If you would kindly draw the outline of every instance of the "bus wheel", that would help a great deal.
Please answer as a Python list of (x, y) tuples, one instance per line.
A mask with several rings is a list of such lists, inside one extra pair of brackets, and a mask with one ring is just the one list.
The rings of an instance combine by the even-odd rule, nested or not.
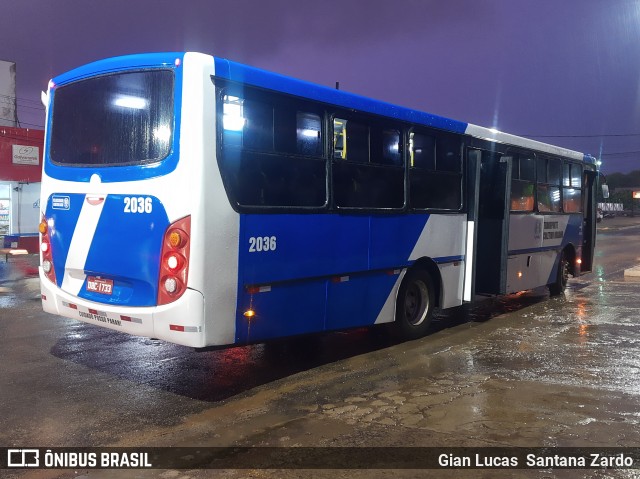
[(416, 269), (408, 271), (399, 289), (396, 306), (395, 330), (400, 337), (405, 340), (416, 339), (425, 335), (428, 329), (431, 320), (434, 304), (434, 296), (432, 282), (430, 277), (424, 270)]
[(568, 282), (569, 276), (569, 264), (566, 257), (564, 250), (560, 255), (557, 276), (555, 282), (549, 285), (549, 290), (551, 295), (554, 296), (562, 294), (564, 291)]

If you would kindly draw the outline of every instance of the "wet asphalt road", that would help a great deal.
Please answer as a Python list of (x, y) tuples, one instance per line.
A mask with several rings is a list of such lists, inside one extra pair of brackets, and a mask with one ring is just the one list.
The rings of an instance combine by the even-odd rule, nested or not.
[[(149, 339), (136, 338), (42, 313), (39, 302), (22, 295), (0, 294), (0, 446), (218, 446), (241, 445), (276, 446), (640, 446), (640, 332), (637, 327), (640, 283), (623, 279), (623, 269), (640, 263), (640, 227), (603, 228), (599, 234), (595, 272), (572, 280), (565, 296), (550, 299), (544, 289), (487, 301), (437, 315), (430, 337), (397, 345), (381, 330), (358, 330), (269, 345), (258, 345), (203, 353)], [(424, 477), (429, 471), (378, 471), (314, 472), (284, 471), (189, 471), (35, 471), (22, 474), (26, 477), (201, 477)], [(555, 473), (531, 471), (437, 471), (428, 477), (636, 477), (635, 471), (564, 471)]]

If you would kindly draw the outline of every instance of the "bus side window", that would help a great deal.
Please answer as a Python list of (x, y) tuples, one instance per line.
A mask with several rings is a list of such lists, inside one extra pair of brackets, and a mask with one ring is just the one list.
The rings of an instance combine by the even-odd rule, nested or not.
[(520, 212), (531, 212), (534, 208), (534, 198), (535, 170), (536, 168), (534, 159), (530, 157), (522, 155), (514, 155), (512, 166), (511, 203), (511, 211)]
[(436, 169), (440, 171), (461, 172), (461, 167), (462, 156), (461, 153), (461, 142), (458, 137), (451, 135), (441, 135), (437, 138), (436, 147)]
[[(386, 165), (402, 166), (402, 153), (400, 143), (400, 132), (397, 130), (383, 130), (381, 137), (382, 143), (380, 163)], [(371, 161), (375, 161), (374, 157)]]
[(410, 203), (413, 209), (427, 209), (458, 210), (461, 205), (461, 187), (462, 183), (461, 166), (461, 152), (462, 146), (460, 138), (454, 135), (436, 135), (435, 133), (416, 130), (409, 133), (409, 161)]
[(549, 184), (558, 185), (558, 186), (562, 184), (562, 162), (558, 159), (550, 159), (548, 166), (548, 180)]
[(321, 135), (322, 127), (322, 122), (319, 115), (312, 113), (298, 111), (296, 114), (296, 153), (308, 156), (321, 156), (323, 148)]
[(228, 95), (224, 95), (223, 100), (223, 115), (222, 119), (223, 125), (222, 133), (223, 135), (223, 144), (227, 147), (233, 146), (238, 147), (242, 147), (242, 137), (245, 124), (245, 119), (243, 115), (243, 106), (244, 100), (236, 96)]
[(326, 181), (326, 164), (323, 139), (321, 110), (315, 105), (274, 94), (256, 91), (246, 88), (242, 93), (243, 97), (223, 93), (220, 124), (222, 138), (221, 163), (223, 179), (238, 205), (252, 207), (321, 207), (325, 205), (327, 196)]
[(537, 199), (539, 212), (561, 212), (561, 207), (560, 179), (561, 175), (561, 161), (557, 159), (537, 158)]
[(368, 163), (370, 159), (369, 142), (369, 126), (355, 121), (338, 118), (334, 118), (334, 158), (346, 160), (361, 163)]
[(346, 147), (346, 126), (347, 120), (335, 118), (333, 122), (333, 138), (334, 154), (334, 158), (339, 159), (346, 159), (347, 152)]
[(563, 207), (565, 212), (570, 213), (576, 213), (581, 211), (581, 190), (574, 188), (565, 188), (563, 192)]
[(572, 164), (571, 171), (571, 186), (575, 188), (581, 188), (582, 184), (582, 165)]
[(245, 124), (243, 134), (243, 147), (248, 149), (268, 151), (273, 151), (274, 147), (273, 141), (274, 135), (274, 119), (273, 110), (271, 106), (261, 102), (245, 100), (243, 107), (245, 120)]
[(429, 170), (435, 170), (435, 137), (414, 132), (410, 132), (410, 167), (419, 168)]
[(574, 163), (565, 162), (564, 166), (563, 185), (563, 208), (566, 213), (576, 213), (582, 211), (582, 166)]
[(355, 120), (335, 117), (333, 121), (333, 152), (332, 183), (335, 205), (339, 208), (360, 208), (393, 209), (401, 208), (404, 204), (404, 171), (402, 163), (402, 152), (400, 142), (400, 129), (386, 128), (377, 122), (370, 122), (365, 119)]
[(511, 203), (511, 211), (524, 211), (528, 212), (533, 211), (534, 201), (533, 188), (533, 184), (518, 180), (512, 180)]

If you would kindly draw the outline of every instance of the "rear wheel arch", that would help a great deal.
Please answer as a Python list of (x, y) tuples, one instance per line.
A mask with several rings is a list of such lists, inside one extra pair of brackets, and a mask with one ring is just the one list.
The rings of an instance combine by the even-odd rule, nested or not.
[(433, 259), (426, 257), (419, 258), (406, 273), (414, 269), (421, 269), (426, 271), (431, 278), (433, 289), (434, 287), (435, 306), (440, 307), (442, 303), (442, 297), (443, 293), (442, 286), (442, 280), (439, 268)]
[(548, 285), (550, 294), (553, 296), (559, 295), (563, 293), (567, 285), (569, 274), (576, 276), (576, 252), (573, 245), (569, 244), (558, 254), (558, 262), (554, 281)]
[(395, 309), (395, 320), (392, 324), (396, 335), (405, 340), (417, 339), (425, 335), (428, 330), (434, 310), (439, 303), (439, 297), (441, 290), (441, 283), (439, 271), (436, 264), (428, 258), (422, 258), (406, 271), (397, 293)]
[(576, 261), (577, 255), (576, 250), (573, 244), (569, 243), (563, 250), (564, 255), (568, 262), (569, 271), (574, 277), (577, 276), (576, 266)]

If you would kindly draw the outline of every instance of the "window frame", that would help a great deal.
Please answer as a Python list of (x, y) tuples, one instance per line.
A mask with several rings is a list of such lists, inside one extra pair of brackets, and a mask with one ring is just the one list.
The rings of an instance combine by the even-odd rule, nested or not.
[[(406, 210), (407, 204), (406, 165), (405, 128), (403, 123), (391, 118), (334, 108), (328, 116), (327, 121), (328, 130), (326, 136), (329, 146), (328, 156), (329, 160), (329, 173), (328, 178), (331, 200), (331, 208), (336, 211), (365, 212), (373, 212), (377, 214), (386, 212), (397, 213)], [(339, 169), (344, 170), (348, 169), (357, 170), (358, 168), (375, 172), (386, 171), (400, 172), (402, 188), (402, 203), (397, 206), (345, 205), (340, 205), (338, 197), (343, 195), (342, 191), (337, 194), (336, 182)], [(367, 128), (368, 162), (349, 159), (347, 147), (347, 157), (336, 157), (335, 124), (336, 119), (350, 121)], [(399, 134), (399, 141), (398, 145), (401, 164), (389, 164), (372, 160), (384, 157), (384, 132), (395, 131)], [(380, 145), (380, 151), (376, 154), (373, 149)], [(380, 136), (379, 141), (375, 141), (376, 135)], [(353, 190), (357, 190), (357, 180)], [(365, 183), (369, 188), (373, 183)]]
[[(436, 129), (426, 125), (397, 120), (393, 118), (355, 110), (347, 110), (343, 107), (289, 94), (213, 77), (217, 98), (216, 121), (217, 155), (224, 186), (233, 209), (239, 212), (282, 213), (287, 211), (317, 213), (321, 211), (348, 212), (359, 214), (397, 214), (401, 212), (458, 213), (466, 210), (466, 149), (474, 142), (466, 134)], [(276, 151), (276, 140), (272, 140), (273, 150), (263, 150), (246, 148), (241, 145), (228, 145), (240, 152), (254, 152), (268, 156), (303, 158), (324, 162), (324, 204), (320, 206), (241, 204), (237, 189), (237, 181), (228, 174), (224, 167), (225, 149), (223, 119), (224, 95), (236, 96), (243, 99), (258, 100), (265, 94), (267, 102), (274, 97), (298, 106), (296, 112), (318, 114), (321, 119), (322, 157)], [(455, 139), (459, 146), (459, 154), (457, 158), (457, 171), (447, 168), (438, 169), (439, 155), (437, 150), (434, 155), (436, 169), (428, 172), (450, 179), (456, 190), (456, 206), (451, 208), (445, 208), (440, 205), (417, 207), (411, 206), (411, 195), (409, 156), (409, 134), (416, 131), (436, 139), (436, 151), (441, 138)], [(391, 203), (381, 206), (374, 203), (350, 206), (340, 205), (336, 193), (334, 168), (337, 161), (343, 161), (357, 168), (369, 168), (379, 171), (389, 170), (397, 172), (396, 178), (386, 183), (396, 190), (388, 194), (387, 199), (391, 199)], [(341, 118), (359, 123), (368, 127), (369, 162), (361, 162), (336, 158), (333, 139), (334, 131), (333, 127), (335, 118)], [(374, 161), (385, 157), (385, 133), (397, 133), (400, 165), (393, 160)], [(373, 178), (381, 181), (384, 175), (380, 173)], [(272, 124), (272, 138), (278, 128)], [(380, 136), (377, 142), (372, 139), (378, 132)], [(376, 154), (377, 145), (381, 151)]]
[[(146, 167), (162, 163), (172, 156), (179, 140), (179, 134), (176, 130), (176, 117), (179, 113), (180, 104), (176, 97), (179, 86), (179, 82), (173, 69), (167, 68), (142, 68), (129, 70), (110, 72), (85, 78), (81, 78), (58, 86), (53, 94), (53, 100), (50, 114), (52, 125), (49, 134), (48, 147), (51, 164), (58, 167), (85, 169), (104, 169), (134, 167)], [(165, 142), (166, 144), (157, 155), (125, 161), (112, 162), (98, 161), (76, 162), (59, 160), (59, 155), (56, 151), (58, 141), (56, 133), (60, 127), (59, 122), (60, 108), (67, 106), (61, 103), (68, 92), (78, 95), (78, 88), (84, 88), (88, 85), (95, 89), (97, 82), (116, 81), (126, 76), (133, 76), (135, 75), (152, 75), (157, 76), (164, 75), (168, 77), (169, 85), (161, 85), (169, 90), (169, 94), (159, 99), (164, 102), (161, 107), (159, 102), (153, 105), (154, 110), (167, 109), (166, 116), (168, 120), (164, 126), (169, 128), (169, 135)], [(140, 109), (134, 105), (129, 107), (122, 105), (121, 109), (130, 113)], [(119, 94), (126, 99), (131, 96), (125, 90)], [(151, 104), (152, 100), (144, 96), (143, 100)], [(62, 130), (67, 132), (63, 137), (68, 137), (68, 126)], [(107, 158), (114, 156), (112, 151), (110, 155), (103, 155)], [(101, 144), (99, 148), (104, 149), (105, 145)], [(86, 151), (87, 154), (92, 155), (92, 151)], [(140, 121), (140, 117), (136, 117), (136, 122)], [(141, 143), (139, 141), (136, 146), (140, 147)], [(158, 95), (157, 91), (151, 93)], [(91, 91), (94, 96), (95, 91)], [(156, 144), (155, 148), (160, 148)], [(106, 112), (103, 108), (102, 113)]]
[[(406, 202), (410, 211), (421, 212), (443, 212), (447, 213), (460, 212), (465, 208), (465, 152), (467, 144), (465, 140), (466, 136), (450, 132), (445, 132), (420, 125), (411, 125), (406, 132), (406, 152), (407, 198)], [(445, 208), (434, 206), (426, 206), (422, 207), (414, 206), (412, 196), (412, 172), (421, 173), (431, 176), (435, 179), (444, 177), (451, 178), (457, 177), (459, 188), (459, 199), (458, 206), (454, 208)], [(433, 142), (433, 159), (432, 157), (433, 168), (413, 166), (411, 164), (411, 135), (419, 134), (430, 138)], [(459, 171), (443, 168), (439, 168), (439, 158), (438, 148), (439, 140), (444, 138), (451, 139), (456, 138), (459, 142), (460, 153), (459, 160)]]
[[(326, 125), (327, 111), (324, 104), (307, 99), (279, 92), (220, 79), (212, 78), (216, 91), (216, 153), (218, 164), (224, 187), (233, 209), (239, 212), (274, 213), (281, 214), (289, 211), (299, 213), (318, 213), (329, 208), (330, 202), (330, 179), (328, 167), (327, 129)], [(246, 99), (262, 101), (270, 105), (275, 119), (275, 105), (284, 105), (283, 109), (292, 109), (296, 118), (299, 113), (310, 113), (320, 117), (321, 152), (320, 156), (276, 150), (276, 144), (275, 133), (277, 129), (274, 122), (272, 126), (272, 150), (266, 150), (246, 148), (242, 145), (225, 145), (224, 113), (225, 95)], [(316, 167), (323, 172), (324, 180), (316, 186), (323, 185), (324, 195), (324, 201), (322, 205), (309, 205), (291, 204), (287, 205), (267, 204), (255, 204), (241, 203), (238, 183), (229, 171), (228, 167), (225, 163), (230, 151), (237, 152), (239, 160), (252, 161), (250, 157), (258, 155), (264, 158), (273, 157), (274, 161), (297, 160), (308, 162), (323, 163), (322, 167)], [(298, 130), (293, 130), (296, 135)]]
[[(232, 96), (247, 100), (247, 94), (243, 98), (242, 93), (249, 92), (250, 101), (256, 101), (253, 95), (262, 94), (268, 97), (275, 98), (279, 101), (271, 103), (272, 111), (271, 136), (271, 149), (266, 149), (246, 147), (242, 144), (239, 146), (233, 145), (229, 147), (266, 154), (281, 155), (296, 157), (319, 159), (327, 159), (326, 136), (326, 129), (324, 123), (326, 112), (324, 105), (304, 98), (299, 98), (286, 94), (243, 85), (234, 85), (228, 81), (221, 84), (216, 83), (218, 109), (216, 116), (219, 120), (223, 115), (224, 99), (228, 89), (238, 88), (240, 92), (233, 91)], [(320, 126), (322, 151), (319, 156), (277, 149), (275, 113), (274, 107), (276, 103), (283, 110), (294, 112), (296, 116), (300, 113), (312, 114), (320, 117)], [(218, 125), (216, 138), (223, 148), (224, 146), (224, 126)]]
[[(577, 162), (564, 159), (562, 167), (562, 183), (561, 187), (562, 191), (562, 209), (565, 214), (579, 214), (584, 215), (584, 204), (583, 200), (584, 190), (583, 186), (584, 164)], [(578, 206), (578, 210), (568, 210), (564, 207), (567, 200), (565, 193), (568, 190), (574, 190), (579, 192)], [(580, 169), (579, 181), (580, 181), (579, 186), (574, 186), (573, 181), (574, 177), (573, 172), (576, 167)], [(570, 168), (568, 177), (565, 177), (566, 167)], [(564, 183), (568, 180), (568, 184)]]
[[(562, 169), (562, 158), (543, 155), (539, 155), (536, 159), (536, 186), (535, 190), (536, 194), (535, 201), (536, 212), (545, 215), (554, 215), (563, 214)], [(558, 210), (541, 211), (540, 208), (541, 201), (540, 196), (540, 187), (555, 188), (558, 190), (559, 198)], [(550, 179), (549, 171), (550, 171), (551, 162), (556, 162), (560, 164), (560, 177), (556, 183), (553, 183)], [(540, 162), (544, 162), (545, 168), (545, 176), (544, 181), (540, 177)]]
[[(538, 212), (537, 205), (537, 163), (538, 155), (532, 151), (511, 148), (502, 156), (511, 157), (512, 166), (511, 167), (511, 187), (509, 193), (509, 214), (529, 214)], [(532, 200), (531, 207), (526, 209), (513, 209), (514, 201), (513, 197), (514, 191), (514, 183), (517, 182), (525, 187), (531, 186), (532, 190), (531, 196)], [(532, 160), (534, 165), (533, 170), (533, 179), (521, 179), (522, 171), (520, 163), (521, 158)], [(519, 198), (528, 198), (528, 196), (522, 196)], [(516, 170), (516, 163), (517, 165), (517, 173)]]

